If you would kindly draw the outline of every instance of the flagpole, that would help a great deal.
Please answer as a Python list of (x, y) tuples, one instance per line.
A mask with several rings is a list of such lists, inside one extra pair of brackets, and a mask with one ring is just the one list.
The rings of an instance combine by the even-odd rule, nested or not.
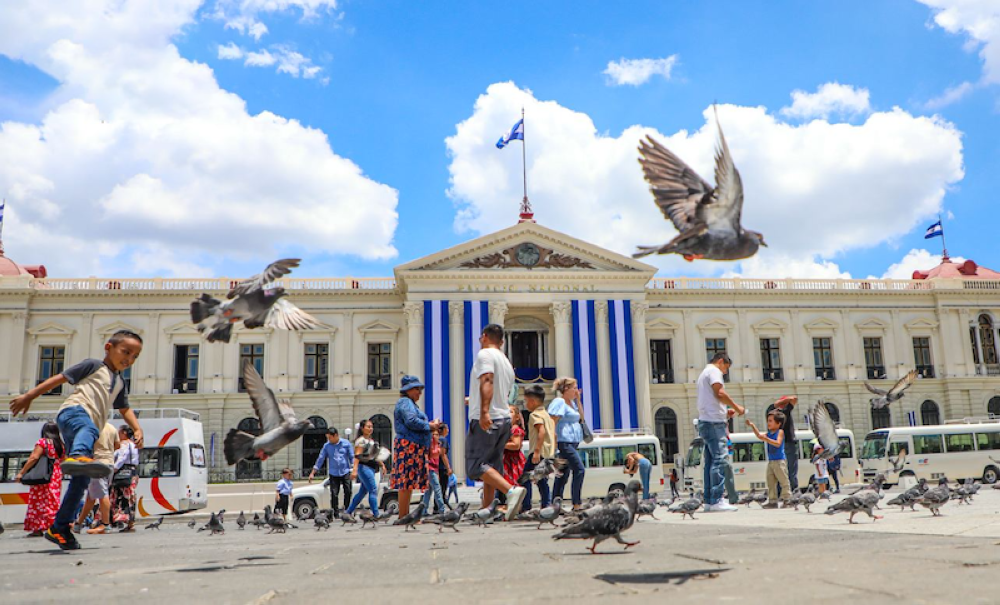
[(519, 222), (534, 222), (532, 209), (527, 194), (526, 167), (526, 143), (524, 119), (525, 115), (524, 107), (522, 105), (522, 119), (521, 121), (522, 135), (521, 139), (522, 143), (522, 167), (523, 189), (523, 197), (520, 212)]
[(941, 227), (942, 249), (943, 250), (942, 257), (942, 262), (947, 262), (950, 260), (948, 254), (946, 246), (945, 236), (942, 219), (939, 213), (939, 226)]

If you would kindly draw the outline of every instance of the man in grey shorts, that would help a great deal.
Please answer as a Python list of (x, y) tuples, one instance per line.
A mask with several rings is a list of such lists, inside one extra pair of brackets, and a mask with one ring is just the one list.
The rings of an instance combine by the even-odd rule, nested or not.
[[(109, 494), (112, 477), (110, 475), (102, 478), (92, 478), (88, 486), (86, 501), (81, 511), (74, 528), (75, 533), (81, 533), (85, 519), (94, 506), (95, 502), (99, 504), (100, 518), (95, 520), (94, 527), (86, 530), (88, 534), (99, 534), (110, 533), (111, 513), (111, 504)], [(113, 464), (113, 453), (119, 446), (118, 432), (111, 423), (106, 423), (99, 435), (94, 447), (94, 459), (109, 466)]]
[(501, 350), (503, 339), (503, 328), (495, 323), (485, 326), (480, 337), (481, 350), (477, 354), (470, 376), (469, 410), (470, 416), (469, 431), (466, 441), (466, 470), (469, 478), (483, 481), (483, 508), (487, 507), (493, 500), (498, 489), (507, 495), (507, 521), (511, 520), (520, 510), (526, 491), (523, 487), (513, 486), (503, 478), (503, 452), (511, 432), (511, 422), (508, 399), (515, 382), (513, 367)]

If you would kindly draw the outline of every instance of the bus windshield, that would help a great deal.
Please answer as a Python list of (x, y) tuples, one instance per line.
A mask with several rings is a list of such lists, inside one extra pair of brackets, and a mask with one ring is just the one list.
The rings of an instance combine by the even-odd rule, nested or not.
[(862, 459), (876, 459), (883, 458), (885, 455), (888, 433), (874, 432), (867, 435), (862, 446), (860, 457)]
[(690, 445), (685, 466), (688, 467), (696, 467), (701, 464), (702, 448), (702, 443), (701, 439), (696, 439)]

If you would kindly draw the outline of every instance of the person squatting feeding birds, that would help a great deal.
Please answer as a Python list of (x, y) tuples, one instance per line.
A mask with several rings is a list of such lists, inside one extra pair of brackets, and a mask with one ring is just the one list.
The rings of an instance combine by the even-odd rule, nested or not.
[(74, 390), (61, 405), (56, 420), (62, 440), (69, 453), (62, 463), (62, 472), (72, 478), (52, 525), (43, 536), (63, 550), (73, 550), (81, 548), (70, 527), (76, 516), (76, 509), (88, 488), (91, 478), (108, 477), (112, 471), (111, 467), (93, 459), (94, 446), (100, 434), (98, 427), (102, 427), (108, 422), (112, 409), (118, 410), (125, 422), (132, 428), (137, 446), (142, 447), (143, 434), (135, 413), (129, 408), (128, 395), (121, 373), (133, 365), (142, 350), (142, 338), (130, 331), (122, 330), (113, 334), (105, 345), (105, 356), (103, 360), (87, 359), (47, 379), (24, 394), (14, 398), (9, 404), (13, 416), (27, 412), (34, 400), (39, 396), (65, 383), (73, 384)]

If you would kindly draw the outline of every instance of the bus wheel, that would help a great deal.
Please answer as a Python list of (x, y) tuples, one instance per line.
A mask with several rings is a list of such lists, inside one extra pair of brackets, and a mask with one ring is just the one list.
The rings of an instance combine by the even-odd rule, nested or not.
[(296, 500), (293, 506), (293, 511), (298, 519), (308, 519), (312, 518), (316, 510), (316, 504), (312, 499), (302, 498), (303, 499)]
[(984, 484), (995, 484), (1000, 476), (1000, 472), (997, 468), (993, 466), (988, 466), (984, 471), (983, 475), (982, 480)]

